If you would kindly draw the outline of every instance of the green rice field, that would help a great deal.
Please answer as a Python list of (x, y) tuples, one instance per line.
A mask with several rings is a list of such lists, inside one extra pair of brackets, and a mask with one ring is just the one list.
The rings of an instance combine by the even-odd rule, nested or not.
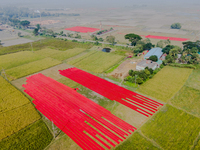
[(26, 76), (40, 71), (51, 67), (62, 63), (63, 62), (50, 58), (44, 58), (44, 59), (36, 61), (29, 63), (13, 68), (6, 70), (6, 74), (7, 74), (10, 81)]
[(166, 105), (155, 115), (146, 123), (140, 128), (141, 132), (150, 139), (154, 140), (157, 143), (164, 149), (169, 150), (179, 150), (179, 149), (183, 150), (187, 150), (191, 148), (194, 144), (194, 142), (198, 136), (200, 131), (200, 119), (189, 114), (181, 110), (175, 108), (169, 105)]
[(4, 69), (8, 69), (22, 65), (38, 60), (42, 59), (45, 57), (36, 54), (32, 52), (28, 51), (23, 51), (21, 52), (10, 54), (0, 56), (0, 66), (1, 70), (3, 66)]
[(140, 87), (137, 91), (141, 93), (152, 97), (162, 101), (165, 102), (166, 102), (172, 98), (181, 88), (185, 83), (192, 72), (193, 70), (191, 69), (166, 66), (160, 71), (151, 79), (146, 82), (142, 85)]
[(87, 54), (81, 57), (68, 62), (71, 65), (73, 65), (79, 68), (90, 71), (97, 73), (101, 73), (108, 69), (116, 64), (124, 58), (124, 56), (117, 55), (109, 53), (107, 53), (99, 51), (92, 51)]

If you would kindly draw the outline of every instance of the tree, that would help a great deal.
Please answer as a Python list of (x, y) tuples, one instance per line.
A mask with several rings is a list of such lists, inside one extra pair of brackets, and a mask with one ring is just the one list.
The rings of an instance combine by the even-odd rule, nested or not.
[(169, 55), (167, 55), (165, 59), (167, 63), (173, 63), (174, 61), (174, 60), (173, 56)]
[(126, 34), (125, 37), (125, 39), (128, 39), (130, 41), (132, 46), (135, 46), (137, 42), (141, 40), (142, 38), (142, 37), (136, 34), (130, 33), (131, 34)]
[(63, 31), (60, 31), (60, 35), (63, 35)]
[(178, 54), (178, 50), (175, 48), (174, 48), (170, 50), (169, 55), (174, 57)]
[(107, 42), (112, 43), (113, 46), (115, 43), (115, 37), (111, 35), (109, 36), (107, 36), (106, 39)]
[(36, 26), (39, 32), (40, 28), (41, 30), (40, 24), (37, 24)]
[(171, 43), (171, 41), (169, 39), (168, 37), (168, 39), (164, 41), (165, 46), (166, 45), (170, 45)]
[(38, 29), (36, 27), (33, 31), (33, 33), (35, 36), (38, 35)]
[(0, 45), (2, 45), (1, 40), (0, 41)]
[(169, 51), (175, 47), (175, 46), (172, 45), (168, 45), (162, 49), (163, 54), (164, 53), (169, 54)]
[(149, 60), (151, 60), (155, 62), (159, 61), (158, 60), (158, 57), (155, 55), (153, 55), (149, 57)]
[(181, 24), (179, 23), (174, 23), (171, 25), (171, 29), (181, 29)]
[(18, 32), (18, 36), (21, 37), (21, 32)]
[(22, 21), (21, 20), (20, 25), (22, 25), (24, 27), (28, 27), (30, 24), (30, 22), (26, 20)]
[(143, 82), (143, 80), (139, 77), (136, 78), (136, 83), (138, 84), (142, 84)]
[(156, 47), (164, 48), (162, 47), (164, 47), (164, 43), (163, 40), (159, 40), (161, 41), (158, 41)]
[(105, 40), (103, 38), (99, 38), (98, 41), (103, 42)]
[(91, 37), (93, 41), (97, 41), (98, 39), (95, 35), (91, 35)]

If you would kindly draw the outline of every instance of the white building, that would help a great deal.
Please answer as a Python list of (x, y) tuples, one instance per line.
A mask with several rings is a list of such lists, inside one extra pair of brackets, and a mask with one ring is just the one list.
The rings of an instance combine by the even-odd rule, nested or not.
[(150, 60), (143, 60), (136, 65), (136, 69), (137, 71), (144, 70), (146, 67), (151, 68), (154, 70), (159, 67), (159, 64)]

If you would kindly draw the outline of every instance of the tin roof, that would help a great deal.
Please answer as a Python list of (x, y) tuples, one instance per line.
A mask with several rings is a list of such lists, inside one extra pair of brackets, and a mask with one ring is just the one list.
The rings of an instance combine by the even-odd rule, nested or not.
[(156, 47), (157, 48), (152, 48), (144, 57), (144, 58), (148, 58), (153, 55), (155, 55), (159, 58), (158, 59), (162, 56), (163, 52), (162, 53), (162, 48)]

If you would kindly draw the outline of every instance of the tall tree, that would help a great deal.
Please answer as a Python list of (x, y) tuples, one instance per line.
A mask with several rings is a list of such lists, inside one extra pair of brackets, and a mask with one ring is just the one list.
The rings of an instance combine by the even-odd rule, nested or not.
[(30, 22), (26, 20), (22, 21), (21, 20), (20, 25), (22, 25), (24, 27), (28, 27), (30, 24)]
[(135, 46), (137, 42), (141, 40), (142, 38), (142, 37), (136, 34), (132, 33), (128, 34), (126, 34), (125, 37), (125, 39), (128, 39), (131, 43), (131, 45)]
[(106, 37), (106, 41), (113, 44), (114, 46), (115, 42), (115, 37), (111, 35)]

